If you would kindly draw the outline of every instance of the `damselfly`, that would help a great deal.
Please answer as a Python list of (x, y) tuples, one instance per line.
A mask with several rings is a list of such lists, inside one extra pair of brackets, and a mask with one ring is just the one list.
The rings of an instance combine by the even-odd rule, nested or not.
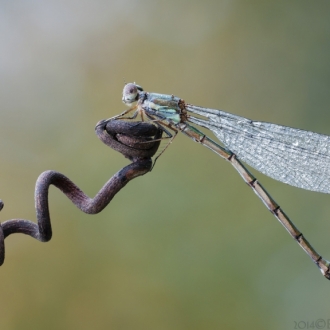
[[(143, 120), (149, 120), (162, 129), (170, 143), (179, 131), (210, 149), (231, 163), (245, 181), (304, 250), (312, 259), (326, 278), (330, 279), (329, 262), (321, 257), (314, 249), (279, 206), (243, 164), (240, 160), (245, 162), (262, 173), (270, 177), (293, 186), (317, 192), (330, 193), (330, 136), (315, 133), (265, 122), (254, 121), (222, 111), (192, 105), (175, 96), (145, 92), (140, 86), (134, 83), (125, 84), (122, 101), (131, 107), (119, 115), (107, 120), (122, 119), (135, 119), (139, 113)], [(219, 145), (189, 123), (198, 125), (211, 130), (224, 146)], [(191, 112), (205, 118), (193, 117)], [(124, 116), (130, 112), (134, 112), (132, 116)]]

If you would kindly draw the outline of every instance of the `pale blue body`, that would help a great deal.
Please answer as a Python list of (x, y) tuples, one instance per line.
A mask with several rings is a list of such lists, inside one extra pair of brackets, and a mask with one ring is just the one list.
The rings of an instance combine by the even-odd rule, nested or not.
[(139, 101), (142, 108), (146, 111), (149, 109), (153, 110), (166, 120), (175, 124), (181, 123), (181, 118), (180, 116), (181, 110), (179, 106), (181, 99), (172, 95), (161, 94), (153, 93), (141, 93)]

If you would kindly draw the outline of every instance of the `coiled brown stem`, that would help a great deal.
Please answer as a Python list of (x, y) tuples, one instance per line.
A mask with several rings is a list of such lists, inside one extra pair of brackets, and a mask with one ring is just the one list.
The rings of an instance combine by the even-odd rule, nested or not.
[[(95, 214), (100, 212), (109, 204), (112, 199), (129, 181), (150, 171), (152, 167), (152, 162), (151, 158), (156, 152), (159, 146), (162, 131), (155, 126), (144, 122), (128, 122), (120, 120), (113, 120), (109, 121), (100, 121), (96, 126), (95, 130), (96, 134), (102, 142), (119, 152), (133, 162), (119, 171), (104, 185), (94, 198), (90, 198), (76, 185), (71, 180), (61, 173), (54, 171), (45, 171), (37, 179), (35, 191), (35, 203), (37, 223), (23, 219), (14, 219), (8, 220), (0, 224), (0, 265), (4, 263), (5, 254), (4, 239), (8, 236), (15, 233), (20, 233), (28, 235), (40, 241), (45, 242), (49, 241), (52, 236), (52, 231), (49, 211), (48, 196), (49, 186), (53, 185), (59, 189), (82, 211), (89, 214)], [(3, 203), (0, 199), (0, 211), (3, 207)]]

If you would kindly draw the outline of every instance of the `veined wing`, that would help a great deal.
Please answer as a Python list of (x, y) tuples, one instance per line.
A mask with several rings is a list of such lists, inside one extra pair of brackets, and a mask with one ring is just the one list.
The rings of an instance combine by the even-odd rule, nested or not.
[(191, 122), (211, 130), (222, 143), (240, 159), (267, 176), (285, 183), (301, 188), (314, 191), (326, 193), (330, 193), (330, 136), (265, 122), (254, 121), (222, 111), (199, 107), (187, 104), (186, 110), (208, 118), (208, 121), (193, 117), (187, 118)]

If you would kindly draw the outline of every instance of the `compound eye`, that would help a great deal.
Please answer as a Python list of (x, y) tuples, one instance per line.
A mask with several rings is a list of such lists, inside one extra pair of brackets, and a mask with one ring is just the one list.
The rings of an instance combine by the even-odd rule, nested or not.
[(123, 91), (123, 96), (122, 101), (125, 103), (129, 104), (134, 102), (137, 101), (138, 97), (139, 90), (141, 90), (141, 87), (133, 83), (129, 83), (125, 85)]

